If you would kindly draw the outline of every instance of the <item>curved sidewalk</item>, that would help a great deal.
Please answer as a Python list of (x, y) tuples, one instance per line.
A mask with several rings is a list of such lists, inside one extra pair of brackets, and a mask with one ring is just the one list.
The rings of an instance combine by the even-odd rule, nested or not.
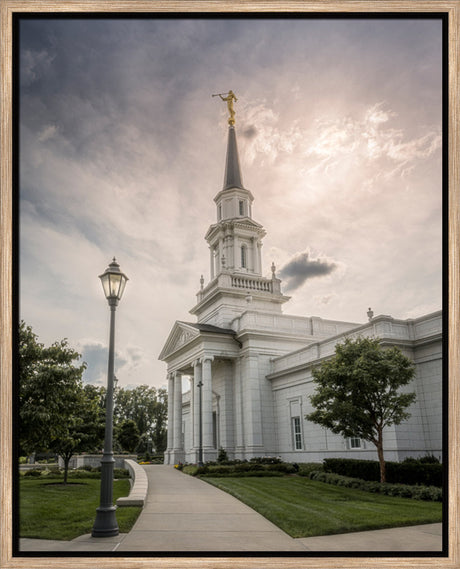
[(131, 532), (123, 539), (116, 551), (158, 551), (162, 552), (209, 551), (231, 552), (236, 551), (308, 551), (301, 542), (292, 538), (262, 516), (235, 498), (199, 479), (184, 474), (170, 466), (153, 465), (144, 467), (148, 475), (149, 489), (146, 504)]

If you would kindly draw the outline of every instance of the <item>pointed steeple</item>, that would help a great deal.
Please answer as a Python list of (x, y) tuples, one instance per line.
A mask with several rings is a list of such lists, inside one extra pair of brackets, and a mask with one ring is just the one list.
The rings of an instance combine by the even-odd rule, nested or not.
[(241, 173), (238, 153), (235, 128), (233, 125), (229, 126), (225, 172), (223, 190), (234, 188), (244, 189)]

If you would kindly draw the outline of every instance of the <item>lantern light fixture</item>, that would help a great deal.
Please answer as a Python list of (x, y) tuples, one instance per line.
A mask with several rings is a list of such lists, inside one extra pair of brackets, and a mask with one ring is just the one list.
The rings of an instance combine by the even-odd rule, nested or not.
[(109, 304), (113, 303), (118, 304), (122, 297), (128, 278), (125, 274), (121, 272), (119, 265), (114, 257), (112, 262), (109, 265), (103, 274), (99, 276), (101, 280), (105, 296), (109, 302)]

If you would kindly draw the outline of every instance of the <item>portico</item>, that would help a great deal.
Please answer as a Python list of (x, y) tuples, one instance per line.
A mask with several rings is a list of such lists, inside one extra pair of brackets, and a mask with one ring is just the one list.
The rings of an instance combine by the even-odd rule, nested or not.
[[(240, 349), (233, 330), (220, 328), (210, 325), (176, 322), (161, 356), (168, 364), (168, 437), (164, 463), (171, 464), (187, 461), (197, 463), (199, 459), (200, 441), (200, 423), (201, 425), (201, 447), (204, 462), (216, 459), (218, 450), (222, 438), (226, 445), (231, 441), (232, 436), (229, 432), (229, 418), (234, 405), (232, 385), (222, 385), (223, 376), (230, 376)], [(185, 379), (191, 387), (185, 391)]]

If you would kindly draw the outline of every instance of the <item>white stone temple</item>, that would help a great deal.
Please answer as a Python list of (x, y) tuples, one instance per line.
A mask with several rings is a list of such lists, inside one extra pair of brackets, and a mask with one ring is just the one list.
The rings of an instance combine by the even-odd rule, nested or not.
[[(356, 437), (346, 439), (306, 420), (304, 416), (313, 410), (309, 397), (314, 391), (311, 369), (333, 354), (336, 345), (348, 337), (379, 337), (383, 346), (396, 345), (416, 363), (416, 377), (406, 390), (416, 392), (417, 400), (410, 408), (411, 418), (400, 425), (387, 428), (384, 441), (385, 459), (394, 460), (433, 454), (441, 459), (442, 445), (442, 311), (414, 319), (398, 320), (386, 315), (374, 316), (369, 308), (367, 323), (362, 324), (283, 314), (282, 307), (289, 299), (283, 292), (273, 264), (270, 278), (263, 277), (261, 250), (265, 229), (253, 219), (253, 195), (243, 184), (239, 162), (234, 122), (229, 121), (227, 154), (223, 188), (215, 196), (216, 220), (204, 235), (210, 249), (210, 281), (205, 287), (203, 276), (195, 305), (190, 311), (197, 322), (176, 321), (158, 358), (167, 363), (168, 389), (168, 434), (165, 464), (198, 463), (201, 449), (203, 462), (215, 460), (220, 448), (225, 449), (229, 458), (249, 459), (256, 456), (278, 456), (290, 462), (320, 462), (323, 458), (338, 457), (377, 459), (375, 446)], [(183, 378), (190, 382), (190, 391), (184, 391)]]

